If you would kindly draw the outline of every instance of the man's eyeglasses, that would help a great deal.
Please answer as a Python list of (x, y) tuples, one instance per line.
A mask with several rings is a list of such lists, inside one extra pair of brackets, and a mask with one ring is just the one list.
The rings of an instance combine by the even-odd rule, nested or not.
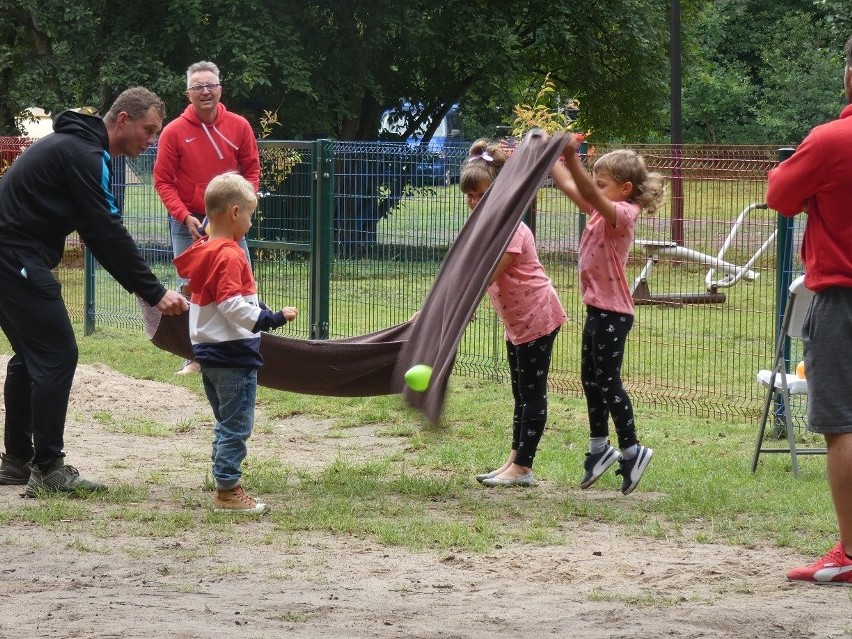
[(188, 91), (195, 93), (202, 93), (205, 89), (211, 92), (220, 87), (222, 85), (218, 83), (208, 83), (206, 84), (202, 84), (190, 86), (188, 87)]

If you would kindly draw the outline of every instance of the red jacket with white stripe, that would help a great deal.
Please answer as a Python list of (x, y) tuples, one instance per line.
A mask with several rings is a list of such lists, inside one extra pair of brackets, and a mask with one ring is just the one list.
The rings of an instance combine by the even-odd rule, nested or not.
[(805, 284), (810, 290), (818, 291), (828, 287), (852, 287), (852, 181), (852, 104), (841, 112), (839, 119), (815, 127), (798, 147), (793, 155), (769, 173), (766, 201), (769, 207), (788, 217), (806, 210), (807, 222), (800, 253), (805, 267)]
[(255, 280), (242, 248), (233, 240), (202, 237), (173, 261), (180, 276), (189, 279), (191, 295), (189, 314), (189, 330), (195, 358), (203, 367), (225, 368), (241, 367), (258, 368), (264, 363), (259, 351), (260, 341), (259, 332), (282, 326), (287, 322), (283, 312), (271, 312), (258, 299)]
[(260, 167), (256, 137), (248, 121), (240, 115), (229, 112), (221, 102), (217, 106), (217, 115), (213, 124), (205, 124), (198, 117), (191, 103), (180, 116), (165, 126), (159, 138), (153, 174), (155, 188), (171, 216), (182, 224), (190, 213), (197, 215), (204, 215), (204, 191), (213, 177), (229, 171), (237, 171), (253, 185), (256, 192), (259, 187)]

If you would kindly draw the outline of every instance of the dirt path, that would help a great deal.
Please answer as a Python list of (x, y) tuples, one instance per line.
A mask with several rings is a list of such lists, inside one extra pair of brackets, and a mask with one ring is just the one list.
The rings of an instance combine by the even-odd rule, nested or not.
[[(162, 538), (135, 534), (129, 525), (114, 535), (115, 504), (86, 502), (95, 515), (91, 521), (71, 521), (40, 525), (13, 520), (0, 527), (0, 637), (160, 638), (405, 638), (576, 637), (585, 639), (654, 637), (821, 638), (852, 637), (852, 588), (817, 587), (787, 583), (782, 573), (793, 562), (808, 559), (766, 550), (643, 538), (625, 538), (618, 528), (589, 522), (565, 524), (570, 543), (562, 546), (512, 546), (484, 554), (413, 553), (360, 538), (304, 533), (283, 546), (267, 542), (274, 525), (268, 518), (240, 524), (241, 545), (220, 547), (215, 529), (202, 539), (192, 535)], [(160, 467), (162, 479), (149, 487), (149, 501), (159, 506), (175, 502), (175, 487), (198, 484), (205, 471), (209, 446), (207, 402), (181, 388), (127, 378), (103, 366), (80, 366), (75, 384), (67, 433), (68, 459), (98, 478), (131, 484), (143, 468)], [(283, 462), (311, 457), (318, 466), (331, 461), (343, 446), (349, 457), (387, 452), (387, 438), (373, 438), (369, 427), (347, 430), (345, 440), (328, 440), (329, 423), (293, 418), (257, 429), (252, 445), (277, 449)], [(113, 432), (101, 423), (120, 418), (186, 426), (180, 437), (152, 437)], [(21, 508), (20, 487), (0, 487), (0, 505)], [(174, 512), (205, 509), (206, 500), (175, 505)]]

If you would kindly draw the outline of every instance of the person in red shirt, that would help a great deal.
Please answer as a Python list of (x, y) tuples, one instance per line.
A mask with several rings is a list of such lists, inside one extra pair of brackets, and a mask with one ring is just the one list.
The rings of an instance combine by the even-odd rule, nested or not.
[[(159, 139), (154, 169), (154, 185), (169, 214), (170, 233), (174, 258), (179, 255), (201, 236), (204, 217), (204, 191), (213, 177), (233, 170), (245, 177), (257, 192), (260, 174), (259, 154), (255, 134), (248, 121), (241, 116), (231, 112), (221, 103), (222, 88), (218, 66), (208, 61), (199, 61), (187, 68), (187, 96), (190, 103), (181, 115), (164, 127)], [(198, 372), (200, 366), (195, 362), (188, 362), (180, 374)], [(247, 243), (244, 238), (239, 242), (251, 264)], [(188, 282), (180, 279), (180, 286), (184, 291)]]
[(839, 529), (839, 541), (829, 553), (810, 565), (791, 569), (786, 576), (791, 580), (818, 583), (852, 583), (852, 483), (852, 401), (848, 391), (852, 382), (852, 359), (849, 355), (852, 344), (852, 226), (850, 222), (849, 203), (852, 198), (852, 36), (844, 46), (846, 59), (844, 82), (847, 104), (837, 120), (814, 127), (792, 156), (770, 172), (768, 179), (767, 204), (782, 215), (789, 217), (805, 212), (807, 219), (801, 250), (805, 271), (805, 285), (815, 293), (803, 326), (804, 361), (808, 377), (808, 430), (825, 435), (827, 447), (828, 478)]

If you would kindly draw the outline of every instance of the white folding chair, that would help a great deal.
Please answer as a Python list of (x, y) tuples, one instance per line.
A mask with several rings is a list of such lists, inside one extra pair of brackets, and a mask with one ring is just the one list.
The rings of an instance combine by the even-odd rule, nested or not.
[[(791, 395), (806, 395), (808, 391), (807, 381), (794, 373), (788, 373), (785, 357), (785, 345), (787, 338), (801, 339), (803, 322), (813, 293), (804, 285), (804, 274), (792, 282), (789, 289), (789, 295), (783, 316), (781, 329), (778, 336), (772, 368), (758, 371), (756, 380), (767, 388), (752, 463), (752, 472), (756, 471), (760, 453), (789, 453), (792, 461), (792, 470), (795, 477), (799, 476), (797, 454), (825, 454), (825, 448), (796, 448), (791, 407)], [(783, 419), (783, 426), (786, 431), (788, 442), (788, 448), (768, 448), (764, 446), (764, 436), (770, 412), (779, 419)], [(781, 396), (783, 407), (783, 415), (775, 415), (775, 411), (770, 411), (776, 394)]]

